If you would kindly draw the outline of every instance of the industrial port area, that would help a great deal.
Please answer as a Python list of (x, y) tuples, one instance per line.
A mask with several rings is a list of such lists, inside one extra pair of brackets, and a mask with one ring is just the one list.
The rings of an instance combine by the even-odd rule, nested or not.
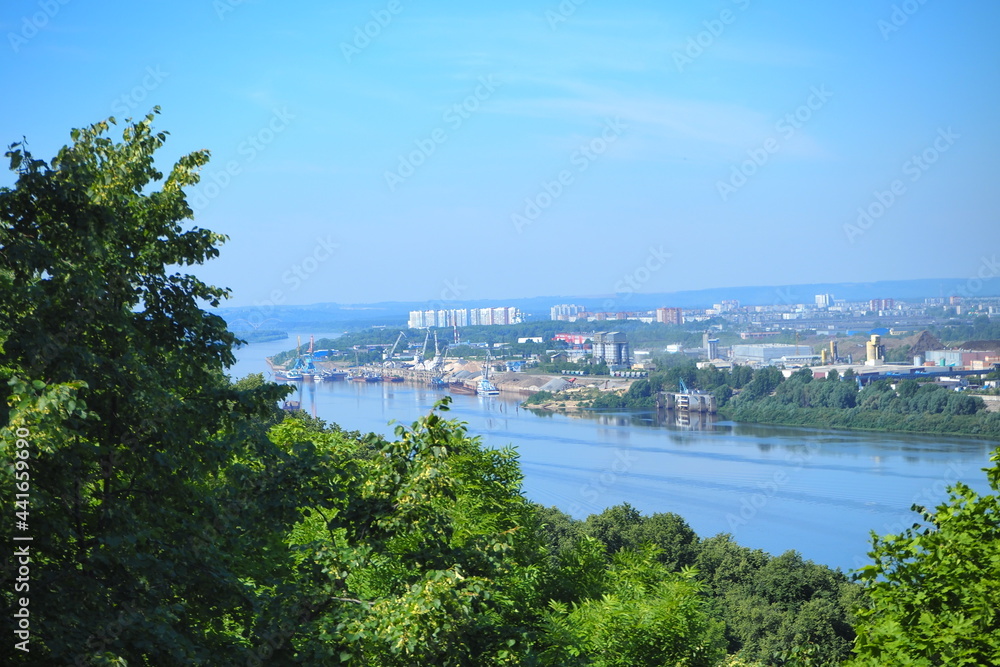
[[(392, 343), (353, 344), (345, 349), (319, 349), (311, 338), (306, 346), (299, 340), (293, 357), (271, 365), (274, 380), (285, 382), (411, 382), (461, 394), (530, 396), (539, 392), (568, 395), (585, 390), (623, 393), (636, 381), (678, 359), (689, 359), (700, 368), (732, 369), (733, 365), (780, 368), (786, 377), (807, 366), (817, 378), (851, 373), (861, 387), (876, 380), (917, 379), (936, 382), (959, 391), (970, 389), (970, 378), (981, 382), (972, 389), (995, 389), (996, 380), (981, 380), (1000, 366), (1000, 340), (970, 341), (958, 346), (945, 344), (927, 329), (962, 321), (991, 322), (1000, 310), (1000, 299), (926, 299), (919, 303), (883, 298), (851, 303), (837, 300), (830, 294), (820, 294), (809, 304), (746, 306), (730, 299), (705, 309), (659, 308), (643, 312), (593, 312), (569, 303), (550, 308), (546, 336), (517, 336), (533, 318), (514, 307), (411, 311), (405, 330), (400, 330)], [(657, 405), (663, 409), (714, 413), (714, 398), (683, 386), (680, 391), (659, 396)], [(490, 343), (462, 333), (474, 327), (491, 327)], [(664, 331), (664, 340), (685, 331), (687, 344), (651, 339), (650, 332)]]

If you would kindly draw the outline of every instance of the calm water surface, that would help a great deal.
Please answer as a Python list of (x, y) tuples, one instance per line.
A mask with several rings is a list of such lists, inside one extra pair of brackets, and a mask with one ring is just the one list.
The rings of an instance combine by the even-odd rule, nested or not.
[[(777, 554), (793, 548), (815, 562), (846, 569), (866, 564), (870, 530), (880, 533), (897, 532), (918, 519), (908, 508), (914, 503), (934, 505), (946, 497), (945, 486), (960, 479), (982, 493), (990, 492), (981, 468), (989, 464), (989, 453), (998, 443), (971, 439), (746, 425), (723, 422), (682, 426), (653, 413), (562, 415), (540, 414), (520, 408), (515, 398), (454, 395), (450, 417), (466, 422), (470, 432), (491, 447), (515, 446), (520, 454), (526, 497), (545, 505), (554, 505), (578, 519), (626, 501), (645, 513), (674, 512), (682, 516), (701, 537), (728, 531), (739, 543)], [(426, 413), (446, 392), (408, 384), (336, 382), (302, 386), (296, 395), (304, 409), (347, 429), (391, 435), (390, 419), (408, 425)], [(294, 335), (290, 340), (251, 345), (240, 350), (232, 374), (237, 377), (253, 372), (268, 372), (263, 357), (294, 347)]]

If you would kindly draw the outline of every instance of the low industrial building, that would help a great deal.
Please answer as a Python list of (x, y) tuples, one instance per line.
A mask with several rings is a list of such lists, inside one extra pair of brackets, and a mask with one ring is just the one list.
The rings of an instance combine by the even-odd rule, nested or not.
[(738, 363), (746, 363), (760, 365), (768, 365), (778, 362), (784, 357), (796, 357), (802, 355), (813, 355), (812, 347), (801, 345), (769, 344), (732, 345), (732, 356), (734, 361)]
[(1000, 361), (1000, 356), (995, 351), (957, 350), (929, 350), (925, 354), (926, 365), (955, 367), (973, 369), (977, 364), (980, 369)]

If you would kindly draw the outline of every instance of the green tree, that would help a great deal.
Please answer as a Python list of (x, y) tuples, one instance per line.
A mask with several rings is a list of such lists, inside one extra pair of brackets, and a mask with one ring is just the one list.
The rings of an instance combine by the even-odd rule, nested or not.
[(776, 557), (736, 544), (729, 535), (721, 534), (701, 541), (695, 564), (710, 595), (710, 603), (714, 611), (725, 623), (729, 651), (750, 659), (776, 665), (813, 664), (838, 664), (849, 656), (854, 635), (850, 612), (858, 597), (859, 587), (841, 573), (803, 559), (794, 551)]
[(643, 518), (639, 511), (627, 503), (606, 509), (602, 513), (588, 516), (585, 522), (585, 532), (600, 541), (607, 549), (609, 553), (613, 554), (623, 549), (631, 548), (636, 546), (633, 536), (635, 529), (642, 523)]
[(919, 506), (912, 507), (922, 515), (923, 522), (899, 534), (879, 537), (873, 533), (872, 564), (862, 567), (857, 573), (867, 592), (869, 602), (858, 609), (857, 638), (855, 645), (856, 665), (979, 665), (1000, 664), (1000, 507), (1000, 452), (1000, 448), (992, 454), (993, 467), (985, 469), (993, 494), (981, 496), (961, 482), (949, 489), (949, 499), (933, 512)]
[(709, 615), (693, 569), (671, 574), (658, 560), (656, 549), (651, 547), (639, 551), (623, 550), (616, 553), (606, 573), (602, 595), (569, 604), (552, 601), (544, 637), (546, 646), (541, 655), (541, 664), (557, 666), (580, 665), (634, 667), (668, 665), (710, 666), (724, 658), (722, 626)]
[[(334, 662), (363, 665), (514, 665), (533, 650), (526, 631), (546, 603), (540, 596), (547, 560), (533, 506), (520, 495), (521, 473), (514, 451), (486, 449), (461, 426), (435, 412), (407, 428), (397, 427), (395, 440), (385, 443), (377, 456), (360, 460), (357, 441), (335, 432), (314, 432), (303, 422), (287, 420), (271, 432), (276, 443), (288, 450), (303, 442), (313, 451), (317, 483), (289, 540), (297, 561), (293, 579), (285, 582), (287, 593), (274, 599), (285, 617), (310, 607), (314, 613), (299, 623), (281, 659), (323, 664)], [(448, 398), (437, 407), (446, 411)]]
[[(16, 433), (26, 434), (30, 491), (32, 653), (21, 656), (40, 665), (123, 659), (135, 664), (191, 664), (229, 660), (245, 649), (255, 596), (246, 583), (267, 560), (253, 529), (231, 539), (213, 539), (228, 512), (223, 501), (232, 491), (225, 471), (255, 453), (250, 423), (270, 418), (284, 390), (273, 384), (235, 390), (223, 375), (234, 341), (221, 318), (202, 311), (202, 304), (216, 305), (228, 294), (176, 269), (216, 257), (223, 236), (181, 223), (192, 214), (182, 189), (195, 184), (209, 154), (203, 151), (181, 157), (165, 179), (154, 165), (154, 154), (167, 137), (152, 130), (153, 115), (125, 127), (119, 144), (107, 136), (114, 120), (71, 132), (73, 141), (46, 164), (15, 143), (6, 154), (17, 177), (15, 187), (0, 189), (0, 321), (7, 332), (3, 353), (4, 454), (9, 458)], [(7, 571), (0, 582), (5, 616), (10, 619), (16, 596)], [(12, 488), (14, 471), (2, 467), (4, 489)], [(0, 500), (5, 516), (11, 516), (11, 493)], [(12, 545), (9, 521), (2, 528), (5, 542)], [(0, 649), (10, 659), (11, 642)]]
[(535, 512), (545, 540), (555, 557), (570, 548), (583, 536), (582, 522), (574, 520), (571, 516), (554, 507), (544, 507), (536, 504)]

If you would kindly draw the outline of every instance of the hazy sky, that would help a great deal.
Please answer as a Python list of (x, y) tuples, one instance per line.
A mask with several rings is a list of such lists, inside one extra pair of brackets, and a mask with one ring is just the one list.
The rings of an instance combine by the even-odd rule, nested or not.
[(583, 0), (490, 3), (399, 0), (343, 3), (216, 0), (157, 2), (10, 1), (2, 6), (0, 137), (5, 145), (26, 136), (36, 157), (48, 158), (69, 139), (69, 130), (114, 115), (120, 119), (163, 107), (156, 127), (172, 134), (162, 155), (164, 169), (182, 153), (208, 147), (213, 157), (192, 197), (197, 224), (232, 237), (200, 276), (234, 290), (232, 305), (250, 305), (276, 297), (285, 303), (501, 298), (556, 294), (605, 295), (623, 287), (654, 292), (727, 286), (976, 276), (1000, 250), (997, 111), (1000, 100), (1000, 3), (923, 0), (834, 3), (750, 0), (681, 3)]

